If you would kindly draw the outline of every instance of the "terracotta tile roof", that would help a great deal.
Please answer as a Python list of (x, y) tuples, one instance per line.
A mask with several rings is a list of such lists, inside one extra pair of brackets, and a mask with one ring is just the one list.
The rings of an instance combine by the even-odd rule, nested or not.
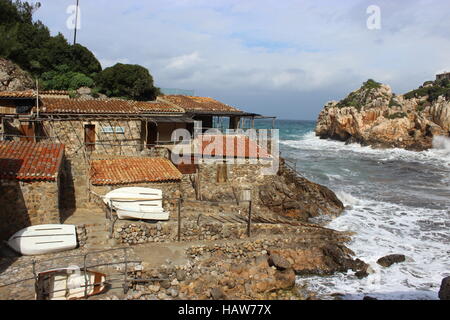
[(35, 98), (35, 92), (32, 90), (28, 90), (26, 91), (1, 91), (0, 94), (0, 98)]
[[(264, 159), (268, 159), (272, 157), (267, 150), (259, 145), (253, 140), (249, 139), (249, 137), (242, 135), (232, 136), (234, 135), (202, 135), (197, 138), (197, 143), (199, 143), (199, 149), (204, 157), (219, 157), (236, 158), (257, 159), (255, 158)], [(227, 147), (227, 142), (231, 147)]]
[(55, 181), (59, 170), (64, 153), (64, 145), (60, 144), (25, 142), (0, 142), (0, 179), (15, 179), (24, 181), (33, 180), (38, 180)]
[(167, 101), (184, 109), (188, 112), (211, 113), (209, 112), (230, 113), (243, 113), (243, 111), (233, 107), (225, 104), (214, 99), (206, 97), (200, 97), (177, 95), (166, 95), (158, 98), (162, 101)]
[(111, 185), (137, 183), (150, 182), (163, 182), (178, 181), (182, 179), (182, 174), (168, 159), (162, 158), (127, 158), (125, 159), (101, 160), (95, 160), (91, 161), (91, 182), (95, 185)]
[(79, 114), (104, 114), (108, 113), (113, 114), (131, 114), (154, 113), (184, 113), (184, 110), (178, 107), (158, 101), (159, 102), (148, 102), (132, 101), (117, 99), (95, 99), (89, 100), (75, 99), (43, 98), (41, 98), (41, 113), (56, 113)]
[(69, 95), (69, 91), (61, 90), (49, 90), (45, 91), (39, 91), (39, 95), (53, 95), (55, 96), (60, 95), (65, 96)]

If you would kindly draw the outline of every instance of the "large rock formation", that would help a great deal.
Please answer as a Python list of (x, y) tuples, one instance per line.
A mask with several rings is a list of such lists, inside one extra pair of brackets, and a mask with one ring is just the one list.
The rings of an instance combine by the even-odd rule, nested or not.
[(396, 147), (414, 150), (423, 150), (431, 148), (434, 136), (450, 136), (450, 85), (446, 82), (429, 82), (417, 90), (405, 95), (395, 95), (389, 86), (369, 80), (359, 89), (353, 92), (340, 102), (333, 101), (326, 104), (319, 116), (316, 128), (316, 134), (322, 138), (328, 138), (350, 142), (356, 142), (377, 147)]
[(281, 164), (278, 176), (272, 177), (269, 183), (259, 186), (259, 199), (261, 203), (272, 211), (284, 217), (287, 217), (302, 221), (307, 221), (311, 218), (323, 215), (338, 216), (343, 212), (344, 206), (333, 191), (326, 187), (310, 181), (298, 175), (292, 170), (282, 163)]
[(34, 81), (30, 74), (24, 71), (18, 66), (10, 61), (2, 58), (0, 58), (0, 91), (21, 91), (31, 89), (35, 87)]

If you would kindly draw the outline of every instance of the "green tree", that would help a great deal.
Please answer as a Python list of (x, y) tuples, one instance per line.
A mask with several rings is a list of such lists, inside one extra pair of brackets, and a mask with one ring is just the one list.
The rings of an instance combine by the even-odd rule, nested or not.
[(121, 97), (129, 99), (144, 101), (155, 100), (160, 90), (154, 86), (153, 78), (147, 69), (141, 66), (117, 63), (114, 67), (107, 68), (98, 74), (95, 79), (100, 91), (108, 96)]
[[(58, 71), (56, 74), (61, 74), (57, 67), (63, 65), (68, 66), (70, 72), (81, 73), (87, 78), (94, 78), (95, 74), (101, 71), (101, 65), (92, 52), (81, 45), (70, 45), (62, 34), (52, 37), (48, 28), (40, 21), (33, 22), (33, 13), (40, 7), (40, 3), (30, 4), (27, 2), (7, 0), (0, 0), (0, 56), (4, 57), (11, 60), (35, 76), (40, 77), (45, 73), (47, 78), (50, 71)], [(54, 81), (50, 81), (47, 83), (54, 83)]]

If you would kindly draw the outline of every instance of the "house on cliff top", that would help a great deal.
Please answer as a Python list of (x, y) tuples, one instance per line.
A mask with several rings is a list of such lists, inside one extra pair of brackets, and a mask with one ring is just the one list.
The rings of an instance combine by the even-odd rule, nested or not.
[(440, 81), (445, 79), (450, 80), (450, 72), (443, 72), (445, 73), (437, 74), (436, 77), (436, 81)]

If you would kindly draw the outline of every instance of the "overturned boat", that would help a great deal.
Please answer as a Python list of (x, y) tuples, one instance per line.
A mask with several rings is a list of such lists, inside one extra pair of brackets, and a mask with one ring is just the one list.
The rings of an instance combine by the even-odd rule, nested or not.
[(86, 271), (75, 266), (73, 267), (50, 270), (38, 274), (37, 285), (36, 300), (73, 300), (90, 297), (104, 292), (106, 289), (106, 275), (102, 273), (93, 271)]
[(14, 234), (6, 243), (15, 251), (23, 255), (38, 255), (51, 253), (74, 249), (77, 247), (77, 240), (76, 225), (67, 225), (49, 224), (47, 225), (38, 225), (29, 227), (21, 230)]
[(165, 221), (169, 220), (169, 213), (165, 211), (162, 205), (162, 190), (157, 189), (138, 187), (129, 187), (125, 188), (121, 188), (111, 191), (103, 197), (104, 202), (111, 208), (115, 210), (119, 219), (129, 219), (148, 220)]

